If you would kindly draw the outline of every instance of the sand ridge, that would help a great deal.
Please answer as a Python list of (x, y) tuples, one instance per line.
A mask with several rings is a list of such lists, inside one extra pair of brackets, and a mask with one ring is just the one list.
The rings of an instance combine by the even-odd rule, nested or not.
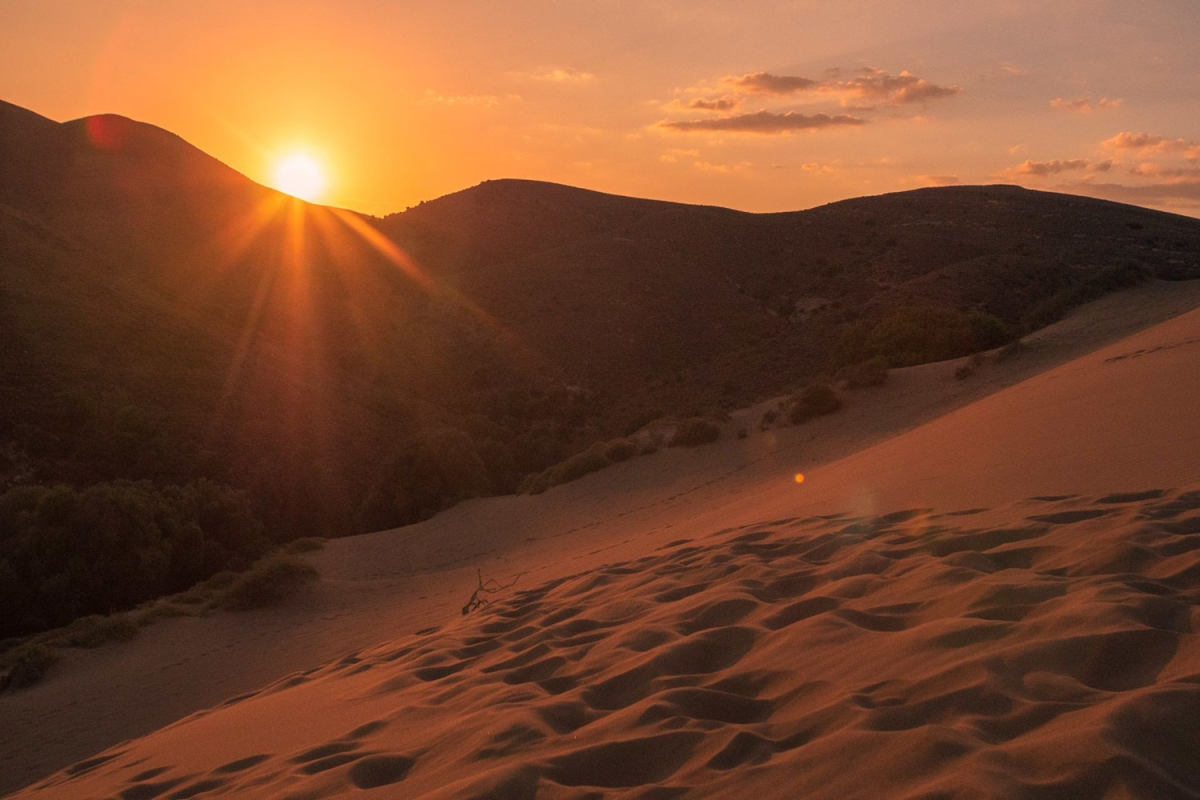
[(1200, 706), (1200, 496), (1200, 486), (1091, 497), (1041, 497), (991, 511), (1008, 524), (971, 525), (982, 512), (917, 509), (866, 518), (838, 514), (769, 521), (671, 543), (642, 557), (531, 587), (457, 622), (346, 656), (75, 766), (31, 788), (58, 797), (195, 797), (217, 792), (240, 796), (323, 797), (378, 788), (383, 796), (487, 798), (677, 797), (847, 797), (867, 786), (886, 787), (889, 797), (1194, 797), (1200, 788), (1200, 728), (1193, 723)]

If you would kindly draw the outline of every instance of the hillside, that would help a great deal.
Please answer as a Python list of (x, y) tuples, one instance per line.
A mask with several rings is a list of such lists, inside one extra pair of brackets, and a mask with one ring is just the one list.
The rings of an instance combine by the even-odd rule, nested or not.
[[(1200, 221), (1127, 206), (999, 186), (936, 189), (848, 201), (804, 212), (764, 215), (635, 199), (528, 181), (492, 181), (379, 220), (297, 201), (256, 184), (160, 128), (109, 115), (60, 124), (6, 103), (0, 106), (0, 411), (0, 521), (0, 572), (10, 583), (10, 634), (130, 603), (77, 587), (96, 566), (80, 556), (96, 515), (125, 514), (151, 530), (112, 574), (156, 573), (134, 596), (170, 591), (220, 568), (242, 566), (271, 540), (379, 529), (424, 519), (465, 497), (513, 492), (520, 481), (596, 441), (628, 434), (653, 419), (728, 409), (797, 387), (819, 371), (880, 355), (896, 366), (962, 355), (1041, 326), (1084, 299), (1150, 278), (1200, 277)], [(167, 524), (139, 504), (161, 502), (168, 486), (191, 487), (184, 518)], [(150, 490), (118, 483), (125, 479), (152, 481)], [(54, 574), (77, 576), (64, 584), (45, 585)]]
[[(18, 797), (359, 795), (443, 798), (724, 797), (858, 797), (879, 786), (896, 798), (981, 797), (1190, 798), (1200, 790), (1195, 760), (1200, 562), (1199, 418), (1190, 412), (1200, 385), (1200, 286), (1158, 283), (1100, 301), (1034, 336), (1022, 358), (987, 365), (972, 382), (953, 381), (953, 362), (900, 369), (885, 388), (851, 395), (846, 411), (802, 427), (759, 432), (691, 452), (662, 451), (540, 496), (478, 499), (409, 529), (346, 537), (316, 556), (322, 579), (291, 604), (253, 614), (166, 620), (127, 644), (69, 655), (40, 685), (0, 698), (0, 752), (9, 753)], [(476, 569), (514, 585), (474, 614), (458, 611), (476, 583)]]

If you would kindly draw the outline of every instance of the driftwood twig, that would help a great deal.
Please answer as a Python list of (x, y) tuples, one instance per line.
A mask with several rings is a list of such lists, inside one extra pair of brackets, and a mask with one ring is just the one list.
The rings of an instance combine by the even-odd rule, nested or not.
[(481, 570), (477, 568), (478, 586), (462, 609), (462, 614), (464, 615), (489, 605), (491, 601), (486, 595), (490, 595), (512, 587), (524, 573), (518, 573), (508, 584), (499, 584), (495, 579), (483, 580)]

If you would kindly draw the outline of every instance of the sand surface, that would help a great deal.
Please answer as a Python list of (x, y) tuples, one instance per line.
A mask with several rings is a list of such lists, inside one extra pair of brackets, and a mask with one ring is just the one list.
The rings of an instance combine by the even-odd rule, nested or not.
[[(1200, 581), (1200, 311), (1161, 321), (1196, 303), (1196, 287), (1157, 285), (1105, 301), (1039, 337), (1022, 356), (957, 383), (947, 363), (903, 371), (883, 390), (853, 395), (846, 411), (802, 428), (757, 433), (757, 408), (732, 422), (755, 430), (747, 439), (640, 459), (535, 497), (475, 501), (413, 528), (337, 541), (315, 559), (324, 577), (314, 590), (281, 610), (163, 622), (127, 645), (73, 655), (43, 686), (0, 697), (0, 771), (13, 789), (74, 761), (86, 759), (31, 787), (50, 796), (319, 796), (377, 788), (380, 796), (545, 797), (807, 796), (984, 797), (1191, 797), (1200, 792), (1196, 714), (1200, 709), (1200, 648), (1193, 634)], [(459, 616), (478, 570), (518, 585), (481, 613)]]

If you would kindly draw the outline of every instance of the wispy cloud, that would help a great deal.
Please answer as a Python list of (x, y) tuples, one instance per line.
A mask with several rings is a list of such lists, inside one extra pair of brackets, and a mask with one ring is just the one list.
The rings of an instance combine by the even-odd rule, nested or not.
[(1084, 158), (1076, 159), (1042, 161), (1026, 160), (1015, 168), (1015, 173), (1023, 175), (1029, 175), (1041, 177), (1076, 171), (1105, 172), (1110, 171), (1114, 163), (1110, 160), (1097, 162)]
[(510, 95), (503, 97), (495, 95), (442, 95), (430, 89), (426, 91), (421, 99), (423, 103), (448, 106), (470, 106), (488, 108), (495, 107), (505, 100), (520, 100), (519, 95)]
[(704, 98), (696, 98), (685, 104), (684, 107), (690, 110), (697, 110), (723, 112), (734, 110), (742, 103), (737, 98), (725, 97), (712, 99)]
[(1200, 143), (1180, 138), (1173, 139), (1163, 136), (1144, 133), (1122, 132), (1103, 142), (1103, 146), (1110, 149), (1120, 151), (1136, 151), (1142, 154), (1178, 154), (1189, 160), (1195, 160), (1200, 159)]
[(865, 120), (847, 115), (832, 116), (824, 113), (808, 115), (793, 111), (778, 113), (764, 111), (713, 118), (681, 121), (662, 121), (655, 126), (663, 130), (682, 133), (697, 132), (721, 132), (774, 135), (844, 126), (859, 126), (865, 124)]
[(1118, 108), (1123, 104), (1123, 100), (1118, 98), (1111, 98), (1103, 97), (1095, 100), (1089, 96), (1074, 98), (1055, 98), (1049, 103), (1053, 108), (1064, 111), (1087, 114), (1097, 110), (1110, 110)]
[(561, 84), (575, 84), (588, 83), (596, 79), (595, 74), (572, 68), (559, 68), (544, 68), (523, 74), (523, 77), (538, 81)]
[(738, 76), (731, 76), (724, 78), (723, 82), (739, 91), (752, 94), (787, 95), (813, 90), (820, 86), (820, 82), (807, 78), (795, 76), (784, 76), (763, 72), (759, 72)]
[(918, 175), (911, 178), (920, 186), (951, 186), (960, 184), (961, 180), (958, 176), (950, 175)]
[(735, 91), (750, 94), (781, 97), (817, 93), (840, 95), (844, 103), (853, 100), (864, 100), (895, 106), (927, 102), (951, 97), (963, 93), (963, 87), (937, 84), (906, 71), (894, 75), (882, 69), (869, 67), (858, 70), (851, 78), (842, 78), (838, 71), (825, 79), (817, 80), (802, 76), (781, 75), (761, 72), (723, 78), (722, 83)]

